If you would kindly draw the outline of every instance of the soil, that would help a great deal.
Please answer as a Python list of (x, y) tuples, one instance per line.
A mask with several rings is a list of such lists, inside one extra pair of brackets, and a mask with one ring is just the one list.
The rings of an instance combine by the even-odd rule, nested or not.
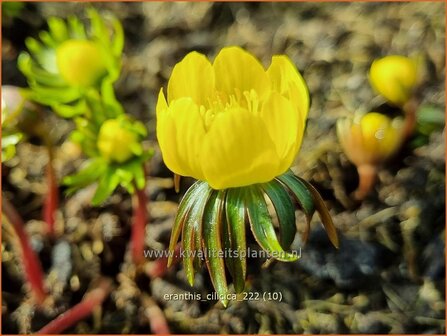
[[(255, 54), (267, 66), (273, 54), (287, 54), (295, 63), (308, 84), (312, 102), (303, 144), (292, 170), (316, 186), (328, 206), (341, 238), (339, 251), (331, 247), (317, 216), (313, 217), (310, 240), (304, 246), (297, 235), (293, 247), (302, 249), (302, 258), (294, 263), (274, 262), (263, 268), (263, 260), (249, 260), (247, 290), (252, 300), (232, 301), (226, 309), (215, 300), (167, 300), (165, 294), (213, 294), (213, 289), (205, 268), (197, 277), (194, 287), (189, 287), (180, 262), (158, 277), (151, 276), (155, 261), (147, 260), (139, 270), (132, 264), (128, 247), (130, 234), (131, 198), (121, 188), (100, 207), (90, 205), (94, 185), (67, 198), (64, 187), (59, 188), (61, 200), (57, 221), (57, 239), (46, 237), (41, 215), (42, 202), (46, 189), (44, 170), (48, 157), (40, 140), (32, 137), (18, 146), (16, 157), (2, 166), (2, 190), (19, 211), (26, 223), (26, 228), (46, 274), (46, 285), (51, 293), (49, 302), (40, 309), (34, 305), (23, 282), (20, 260), (14, 248), (14, 236), (2, 225), (2, 333), (33, 333), (80, 300), (100, 276), (113, 279), (113, 290), (98, 312), (64, 331), (68, 333), (150, 333), (156, 322), (147, 311), (153, 303), (161, 309), (172, 333), (298, 333), (445, 333), (445, 132), (442, 126), (428, 134), (415, 134), (396, 157), (381, 168), (375, 189), (361, 204), (355, 204), (349, 196), (358, 183), (356, 170), (343, 153), (336, 139), (335, 124), (337, 119), (354, 113), (378, 110), (398, 114), (373, 92), (368, 81), (368, 69), (374, 59), (391, 53), (422, 57), (424, 66), (424, 79), (417, 93), (422, 105), (445, 111), (445, 6), (443, 2), (403, 3), (156, 3), (116, 3), (94, 3), (99, 10), (112, 12), (122, 21), (126, 38), (122, 75), (116, 86), (117, 95), (128, 113), (143, 121), (149, 130), (146, 145), (155, 149), (156, 155), (147, 165), (150, 221), (147, 226), (145, 241), (148, 249), (166, 249), (179, 200), (193, 180), (183, 178), (180, 193), (175, 194), (171, 172), (163, 164), (155, 136), (155, 102), (160, 87), (165, 87), (173, 66), (189, 51), (198, 50), (212, 58), (225, 45), (240, 45)], [(25, 86), (26, 82), (16, 67), (17, 54), (24, 48), (24, 39), (45, 28), (45, 20), (50, 16), (84, 15), (85, 3), (27, 3), (17, 17), (2, 19), (2, 84)], [(47, 112), (46, 120), (58, 145), (54, 156), (58, 178), (74, 172), (85, 159), (66, 139), (72, 124)], [(257, 293), (280, 293), (282, 300), (256, 300)], [(298, 224), (304, 229), (304, 216), (297, 210)], [(255, 249), (254, 239), (248, 242)]]

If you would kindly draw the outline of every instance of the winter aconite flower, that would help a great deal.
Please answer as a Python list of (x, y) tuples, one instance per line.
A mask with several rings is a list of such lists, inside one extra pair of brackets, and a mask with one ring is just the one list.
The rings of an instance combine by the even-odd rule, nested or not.
[(61, 76), (68, 84), (73, 86), (88, 87), (93, 85), (107, 72), (104, 60), (106, 56), (105, 52), (101, 45), (89, 40), (69, 39), (56, 48), (56, 61), (58, 70)]
[[(309, 96), (305, 82), (288, 56), (274, 56), (267, 71), (254, 56), (238, 47), (229, 47), (221, 50), (212, 63), (203, 55), (196, 52), (190, 53), (174, 67), (167, 89), (167, 100), (161, 89), (157, 105), (157, 135), (165, 164), (176, 174), (199, 179), (185, 194), (180, 204), (173, 229), (169, 249), (173, 251), (181, 233), (185, 272), (191, 285), (194, 281), (194, 271), (199, 269), (203, 256), (215, 289), (221, 302), (226, 306), (228, 291), (226, 268), (231, 275), (236, 293), (244, 290), (246, 271), (246, 224), (249, 223), (252, 234), (263, 250), (267, 251), (270, 257), (282, 261), (294, 261), (299, 257), (289, 250), (296, 233), (295, 210), (291, 196), (300, 204), (309, 222), (314, 212), (318, 211), (334, 245), (338, 244), (337, 235), (328, 212), (320, 195), (310, 184), (292, 174), (289, 169), (300, 147), (309, 106)], [(268, 201), (273, 204), (275, 215), (279, 223), (278, 233), (268, 207)]]
[(418, 69), (416, 61), (407, 57), (398, 55), (390, 55), (376, 60), (372, 63), (369, 76), (372, 86), (384, 97), (390, 102), (396, 105), (401, 106), (405, 104), (410, 98), (417, 83), (418, 77)]
[(107, 160), (114, 162), (122, 163), (130, 159), (134, 155), (140, 155), (142, 152), (142, 147), (139, 140), (138, 133), (126, 128), (127, 120), (111, 119), (104, 122), (101, 127), (99, 132), (97, 144), (99, 151), (103, 157)]
[(98, 186), (92, 200), (93, 205), (101, 204), (120, 184), (131, 194), (145, 186), (145, 178), (143, 163), (152, 156), (152, 152), (144, 149), (141, 143), (147, 135), (147, 131), (142, 123), (123, 114), (114, 118), (106, 120), (98, 125), (88, 123), (81, 118), (77, 119), (78, 127), (71, 135), (72, 140), (80, 145), (83, 151), (89, 158), (83, 168), (74, 175), (65, 177), (63, 181), (69, 188), (69, 193), (77, 190), (91, 183), (98, 182)]
[(213, 189), (222, 189), (266, 182), (283, 173), (290, 167), (300, 147), (309, 106), (308, 91), (303, 79), (287, 56), (275, 56), (267, 71), (254, 56), (237, 47), (229, 47), (221, 50), (212, 63), (203, 55), (193, 51), (175, 66), (168, 84), (167, 97), (160, 91), (157, 107), (157, 135), (165, 163), (176, 174), (207, 181)]
[(27, 78), (29, 86), (33, 94), (31, 98), (35, 101), (52, 107), (54, 111), (64, 117), (71, 117), (88, 113), (91, 108), (89, 104), (91, 97), (95, 98), (100, 94), (104, 96), (113, 94), (112, 83), (118, 79), (121, 66), (121, 57), (123, 46), (123, 30), (118, 20), (112, 17), (103, 18), (93, 9), (89, 9), (88, 14), (90, 24), (88, 28), (77, 17), (71, 17), (66, 20), (55, 17), (48, 18), (48, 31), (41, 31), (37, 38), (27, 38), (26, 45), (29, 52), (22, 52), (19, 57), (18, 62), (19, 69)]
[(358, 200), (364, 198), (374, 184), (378, 167), (398, 151), (404, 139), (403, 128), (403, 123), (401, 118), (391, 119), (385, 115), (373, 111), (362, 116), (358, 116), (352, 119), (347, 118), (338, 120), (337, 125), (337, 133), (339, 141), (346, 155), (351, 162), (355, 164), (359, 172), (360, 184), (355, 196)]

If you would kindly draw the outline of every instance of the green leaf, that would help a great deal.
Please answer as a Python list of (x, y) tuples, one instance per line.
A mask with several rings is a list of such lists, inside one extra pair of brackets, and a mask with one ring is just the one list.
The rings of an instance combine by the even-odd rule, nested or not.
[(194, 233), (197, 231), (197, 226), (201, 226), (203, 218), (205, 206), (207, 202), (209, 196), (212, 190), (208, 187), (203, 192), (195, 194), (192, 206), (186, 215), (186, 218), (183, 226), (182, 233), (182, 248), (184, 251), (185, 257), (184, 255), (183, 263), (185, 271), (189, 283), (192, 287), (194, 283), (194, 269), (193, 262), (195, 258), (193, 254), (196, 250)]
[(204, 221), (196, 221), (193, 226), (193, 232), (192, 232), (194, 239), (194, 255), (193, 262), (194, 270), (197, 272), (201, 269), (202, 265), (202, 261), (201, 257), (203, 257), (198, 253), (203, 253), (202, 229), (202, 222)]
[(44, 104), (49, 105), (60, 103), (66, 103), (64, 104), (72, 103), (76, 101), (80, 98), (82, 94), (78, 88), (72, 87), (68, 88), (68, 87), (63, 88), (49, 87), (44, 87), (39, 85), (35, 85), (35, 83), (29, 83), (31, 88), (35, 93), (35, 98)]
[(62, 183), (67, 186), (71, 187), (69, 191), (74, 191), (84, 187), (97, 181), (104, 173), (107, 169), (107, 163), (102, 159), (98, 158), (87, 162), (83, 168), (79, 170), (75, 175), (67, 176), (63, 179)]
[(102, 99), (106, 108), (105, 114), (106, 112), (108, 118), (115, 118), (120, 115), (124, 114), (124, 110), (122, 106), (116, 98), (113, 86), (113, 81), (107, 77), (103, 79), (101, 86), (101, 93)]
[(179, 205), (177, 213), (172, 230), (171, 235), (169, 246), (169, 255), (167, 264), (169, 268), (170, 264), (171, 265), (174, 252), (178, 239), (182, 230), (183, 225), (187, 215), (197, 198), (200, 194), (205, 192), (209, 188), (207, 183), (201, 181), (197, 181), (189, 188), (183, 197)]
[(122, 53), (124, 45), (124, 33), (123, 28), (120, 22), (120, 21), (115, 18), (112, 19), (112, 24), (114, 31), (114, 33), (112, 41), (112, 50), (115, 57), (120, 58), (121, 58)]
[(226, 307), (228, 303), (227, 294), (228, 296), (228, 288), (225, 273), (225, 267), (223, 257), (219, 255), (224, 252), (222, 249), (221, 235), (222, 229), (222, 215), (225, 196), (225, 191), (222, 190), (218, 191), (213, 191), (205, 207), (202, 231), (203, 231), (203, 239), (205, 250), (206, 264), (214, 287), (224, 307)]
[[(222, 233), (222, 242), (224, 251), (228, 252), (232, 250), (232, 244), (231, 239), (230, 228), (226, 217), (226, 210), (224, 209), (225, 211), (222, 211), (221, 226), (222, 230), (221, 235)], [(234, 266), (234, 259), (231, 255), (229, 256), (226, 255), (224, 259), (225, 264), (230, 273), (231, 277), (235, 279)], [(224, 201), (225, 205), (226, 201)], [(235, 282), (234, 280), (232, 281)]]
[(103, 202), (110, 196), (119, 184), (119, 177), (116, 175), (114, 170), (109, 167), (100, 180), (96, 191), (94, 197), (93, 195), (92, 204), (96, 206), (100, 205)]
[(261, 184), (261, 187), (272, 202), (279, 220), (280, 238), (281, 246), (285, 249), (289, 248), (293, 241), (297, 230), (295, 222), (295, 209), (290, 197), (283, 184), (275, 180), (270, 181), (272, 182)]
[(245, 286), (246, 270), (246, 257), (245, 257), (247, 250), (246, 246), (245, 225), (245, 218), (246, 214), (242, 189), (240, 188), (231, 188), (233, 189), (228, 189), (226, 199), (226, 218), (229, 236), (231, 243), (231, 251), (237, 251), (237, 257), (233, 258), (232, 269), (232, 273), (231, 273), (236, 293), (239, 293), (243, 291)]
[(142, 189), (144, 188), (146, 184), (146, 180), (144, 170), (144, 163), (140, 162), (140, 160), (133, 160), (130, 168), (134, 178), (135, 182), (136, 185), (138, 189)]
[(107, 45), (109, 45), (109, 42), (110, 36), (105, 25), (98, 12), (92, 7), (91, 7), (87, 9), (87, 13), (90, 19), (91, 27), (91, 36), (106, 44)]
[(61, 43), (66, 40), (68, 39), (68, 30), (64, 20), (60, 18), (56, 17), (50, 17), (47, 22), (48, 22), (49, 29), (51, 33), (56, 40), (57, 42)]
[(88, 109), (86, 105), (85, 100), (79, 100), (70, 105), (60, 104), (56, 104), (52, 105), (52, 107), (55, 113), (64, 118), (70, 119), (75, 117), (84, 115), (86, 110)]
[(117, 168), (114, 164), (115, 168), (115, 174), (119, 180), (119, 184), (127, 189), (129, 193), (133, 194), (135, 190), (134, 186), (133, 185), (133, 175), (129, 170), (123, 169), (123, 168), (119, 166)]
[(417, 118), (417, 125), (419, 133), (429, 136), (433, 132), (437, 130), (443, 130), (445, 123), (445, 114), (443, 110), (434, 106), (424, 105), (419, 108), (416, 114)]
[(135, 156), (139, 156), (143, 153), (143, 149), (141, 143), (134, 142), (129, 144), (129, 148), (131, 151)]
[(58, 47), (58, 43), (48, 31), (40, 31), (38, 35), (41, 41), (47, 46), (53, 49), (55, 49)]
[[(37, 40), (31, 37), (27, 37), (25, 40), (25, 44), (28, 50), (33, 54), (37, 54), (41, 52), (44, 48), (44, 46)], [(25, 54), (29, 56), (29, 54), (25, 52), (24, 52), (20, 54)]]
[(318, 191), (308, 182), (302, 179), (297, 177), (308, 189), (311, 192), (315, 206), (324, 227), (332, 244), (337, 248), (339, 247), (339, 242), (337, 232), (332, 220), (331, 216), (326, 206), (324, 201)]
[(70, 37), (76, 39), (85, 39), (87, 38), (84, 25), (83, 25), (77, 17), (72, 16), (67, 19), (70, 32)]
[(300, 205), (305, 214), (311, 217), (315, 211), (315, 207), (313, 201), (312, 195), (305, 185), (298, 179), (295, 176), (291, 171), (290, 171), (276, 178), (278, 180), (287, 186), (293, 194)]
[(273, 225), (262, 190), (258, 184), (245, 188), (245, 195), (244, 199), (248, 214), (251, 229), (254, 236), (259, 245), (265, 250), (268, 251), (273, 258), (282, 261), (294, 261), (298, 259), (298, 256), (283, 250), (277, 238)]
[(307, 186), (298, 179), (296, 177), (291, 171), (289, 171), (275, 179), (279, 181), (285, 185), (292, 193), (306, 216), (306, 230), (303, 235), (303, 241), (306, 242), (310, 231), (310, 223), (313, 215), (315, 211), (315, 207), (312, 194), (308, 189)]

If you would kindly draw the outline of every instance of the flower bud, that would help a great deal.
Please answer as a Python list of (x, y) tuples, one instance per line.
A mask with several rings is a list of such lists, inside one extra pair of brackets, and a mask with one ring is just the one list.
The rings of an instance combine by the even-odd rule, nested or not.
[(56, 49), (56, 58), (57, 64), (60, 74), (68, 84), (75, 86), (87, 87), (95, 84), (95, 83), (106, 71), (106, 67), (104, 63), (103, 51), (99, 45), (89, 40), (78, 40), (72, 39), (64, 42)]
[(378, 165), (382, 163), (398, 151), (404, 139), (402, 119), (398, 118), (392, 119), (382, 114), (374, 112), (370, 112), (359, 118), (349, 119), (340, 119), (337, 123), (337, 135), (343, 149), (348, 158), (352, 162), (358, 167), (362, 165)]
[(369, 77), (371, 83), (375, 90), (392, 103), (399, 106), (403, 106), (411, 97), (418, 78), (418, 68), (415, 60), (403, 56), (395, 55), (391, 55), (375, 60), (371, 65)]
[(122, 163), (130, 159), (136, 152), (135, 148), (141, 151), (141, 146), (138, 140), (138, 135), (127, 128), (126, 129), (125, 120), (111, 119), (104, 122), (100, 129), (98, 137), (97, 146), (100, 153), (106, 160)]
[(15, 124), (17, 121), (19, 115), (22, 111), (24, 106), (27, 101), (25, 97), (19, 88), (14, 86), (7, 85), (3, 85), (1, 91), (1, 119), (2, 127), (5, 122), (5, 126), (9, 126), (9, 124)]

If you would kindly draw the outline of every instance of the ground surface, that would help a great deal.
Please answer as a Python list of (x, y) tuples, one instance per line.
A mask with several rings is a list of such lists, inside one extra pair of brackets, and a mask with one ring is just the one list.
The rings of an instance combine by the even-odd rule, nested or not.
[[(232, 302), (226, 310), (214, 301), (164, 300), (164, 293), (212, 293), (212, 287), (205, 269), (197, 278), (194, 289), (188, 285), (180, 263), (160, 278), (149, 278), (152, 261), (147, 261), (143, 272), (137, 272), (130, 262), (126, 247), (129, 240), (130, 198), (121, 189), (101, 207), (94, 208), (89, 205), (93, 189), (87, 189), (70, 198), (62, 198), (58, 223), (63, 232), (55, 242), (44, 238), (40, 214), (45, 187), (43, 169), (47, 160), (45, 150), (36, 138), (19, 146), (17, 155), (2, 171), (3, 189), (27, 222), (27, 229), (42, 261), (54, 302), (42, 310), (35, 310), (22, 287), (21, 271), (11, 245), (12, 236), (3, 228), (2, 255), (2, 333), (33, 332), (80, 300), (100, 273), (114, 280), (114, 289), (99, 315), (86, 319), (67, 331), (71, 333), (149, 333), (151, 327), (146, 313), (149, 297), (162, 309), (172, 332), (183, 333), (445, 333), (444, 251), (445, 195), (445, 138), (443, 130), (434, 131), (421, 144), (409, 143), (396, 158), (381, 170), (375, 191), (360, 205), (353, 205), (348, 196), (358, 184), (355, 170), (342, 153), (335, 136), (336, 119), (360, 111), (372, 111), (384, 102), (372, 92), (367, 79), (367, 71), (373, 59), (387, 54), (420, 55), (425, 61), (425, 81), (419, 92), (425, 104), (444, 111), (445, 33), (443, 3), (285, 3), (279, 4), (169, 3), (101, 3), (94, 6), (112, 12), (123, 22), (126, 38), (122, 77), (117, 84), (117, 94), (128, 112), (145, 122), (150, 131), (149, 144), (158, 150), (149, 166), (150, 221), (146, 238), (147, 248), (162, 249), (167, 245), (179, 197), (173, 190), (171, 175), (161, 161), (155, 138), (155, 99), (160, 87), (166, 85), (172, 68), (188, 51), (198, 50), (212, 57), (224, 45), (239, 45), (248, 49), (268, 65), (272, 54), (285, 53), (295, 62), (308, 83), (312, 104), (303, 146), (292, 170), (318, 187), (329, 206), (342, 240), (339, 252), (331, 247), (315, 215), (310, 241), (302, 249), (302, 259), (294, 263), (275, 263), (261, 269), (261, 261), (249, 262), (248, 292), (281, 292), (283, 301), (258, 301)], [(26, 85), (15, 66), (17, 54), (23, 47), (24, 38), (44, 27), (44, 19), (50, 16), (82, 15), (84, 4), (29, 4), (13, 22), (3, 21), (3, 84)], [(84, 160), (64, 143), (71, 123), (50, 117), (54, 137), (59, 139), (56, 166), (59, 177), (73, 172)], [(184, 180), (182, 193), (191, 181)], [(295, 247), (302, 246), (297, 236)]]

